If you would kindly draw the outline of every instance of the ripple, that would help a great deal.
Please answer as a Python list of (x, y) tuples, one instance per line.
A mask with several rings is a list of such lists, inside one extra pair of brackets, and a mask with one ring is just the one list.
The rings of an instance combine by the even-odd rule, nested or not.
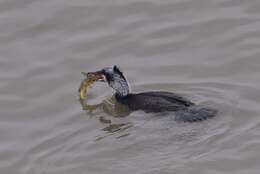
[[(87, 173), (143, 173), (213, 173), (259, 173), (259, 137), (260, 133), (259, 104), (259, 35), (259, 2), (255, 0), (248, 1), (226, 0), (212, 1), (200, 0), (196, 1), (188, 0), (154, 1), (138, 0), (117, 1), (113, 0), (101, 1), (78, 0), (74, 1), (65, 0), (28, 1), (2, 0), (0, 7), (1, 28), (0, 33), (0, 77), (1, 81), (0, 88), (0, 131), (0, 165), (2, 173)], [(90, 111), (82, 110), (77, 91), (81, 78), (80, 71), (92, 71), (115, 64), (120, 65), (128, 79), (134, 92), (153, 90), (171, 91), (182, 95), (199, 104), (213, 106), (221, 112), (217, 117), (200, 123), (176, 123), (171, 115), (149, 114), (139, 111), (131, 113), (123, 107), (117, 107), (110, 91), (105, 86), (93, 88), (89, 94), (90, 102), (101, 103)]]

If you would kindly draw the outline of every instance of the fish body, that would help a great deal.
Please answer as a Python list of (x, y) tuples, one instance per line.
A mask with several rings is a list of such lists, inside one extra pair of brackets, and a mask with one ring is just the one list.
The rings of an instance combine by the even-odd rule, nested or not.
[(84, 79), (81, 83), (79, 89), (79, 95), (81, 100), (84, 100), (86, 97), (87, 88), (92, 84), (90, 80), (88, 79)]
[(103, 78), (101, 76), (97, 76), (90, 73), (88, 73), (82, 72), (83, 75), (87, 77), (81, 82), (78, 92), (79, 90), (79, 94), (80, 100), (82, 100), (86, 99), (86, 95), (88, 87), (90, 87), (93, 83), (94, 85), (94, 82), (98, 81)]

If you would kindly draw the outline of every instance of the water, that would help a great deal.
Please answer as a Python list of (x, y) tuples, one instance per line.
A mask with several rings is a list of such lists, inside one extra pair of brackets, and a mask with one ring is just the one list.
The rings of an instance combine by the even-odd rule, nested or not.
[[(260, 169), (260, 111), (259, 107), (260, 97), (260, 0), (175, 0), (163, 1), (143, 0), (107, 1), (73, 0), (0, 0), (0, 112), (0, 170), (2, 174), (143, 174), (190, 174), (228, 174), (232, 173), (245, 174), (258, 174)], [(78, 98), (77, 90), (82, 79), (81, 71), (94, 71), (114, 64), (119, 65), (127, 77), (133, 91), (164, 90), (181, 94), (196, 103), (213, 106), (221, 112), (216, 118), (199, 123), (176, 123), (171, 116), (160, 116), (160, 114), (146, 114), (140, 111), (131, 113), (121, 106), (116, 106), (111, 91), (107, 86), (99, 84), (90, 90), (88, 98), (90, 103), (95, 104), (102, 103), (91, 110), (83, 110)]]

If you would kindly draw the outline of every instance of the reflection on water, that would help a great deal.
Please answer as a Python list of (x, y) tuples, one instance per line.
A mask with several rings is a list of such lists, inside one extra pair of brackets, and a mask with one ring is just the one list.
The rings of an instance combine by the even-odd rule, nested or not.
[(112, 98), (104, 100), (101, 103), (95, 104), (92, 105), (87, 103), (86, 100), (83, 100), (79, 99), (79, 101), (81, 105), (83, 110), (85, 110), (90, 113), (98, 109), (100, 109), (102, 110), (108, 115), (116, 117), (124, 117), (130, 114), (131, 111), (130, 111), (128, 107), (116, 101), (115, 96), (112, 97)]
[(113, 123), (111, 116), (114, 117), (124, 117), (129, 115), (131, 113), (130, 112), (129, 108), (124, 105), (117, 102), (116, 101), (115, 96), (112, 97), (112, 98), (105, 100), (98, 104), (94, 104), (92, 105), (88, 104), (86, 100), (79, 99), (79, 101), (81, 105), (83, 110), (87, 111), (89, 114), (96, 110), (101, 109), (105, 114), (106, 112), (107, 116), (99, 116), (98, 121), (99, 119), (100, 123), (104, 124), (106, 127), (102, 129), (104, 131), (110, 134), (107, 135), (98, 137), (97, 139), (96, 137), (96, 141), (101, 140), (106, 137), (114, 133), (119, 133), (121, 134), (115, 138), (122, 138), (127, 136), (131, 134), (127, 133), (123, 134), (121, 133), (133, 126), (131, 122), (121, 123)]

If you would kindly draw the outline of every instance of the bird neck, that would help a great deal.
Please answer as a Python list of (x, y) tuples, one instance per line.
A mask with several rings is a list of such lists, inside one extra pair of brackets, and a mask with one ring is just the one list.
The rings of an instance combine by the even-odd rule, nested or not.
[(128, 84), (126, 81), (122, 81), (118, 83), (116, 87), (115, 89), (114, 87), (114, 89), (116, 93), (116, 95), (120, 96), (121, 97), (127, 96), (129, 93), (130, 92)]
[(130, 89), (128, 83), (126, 79), (121, 77), (114, 77), (114, 81), (111, 83), (110, 84), (111, 87), (115, 90), (116, 94), (116, 96), (121, 97), (127, 96), (130, 92)]

